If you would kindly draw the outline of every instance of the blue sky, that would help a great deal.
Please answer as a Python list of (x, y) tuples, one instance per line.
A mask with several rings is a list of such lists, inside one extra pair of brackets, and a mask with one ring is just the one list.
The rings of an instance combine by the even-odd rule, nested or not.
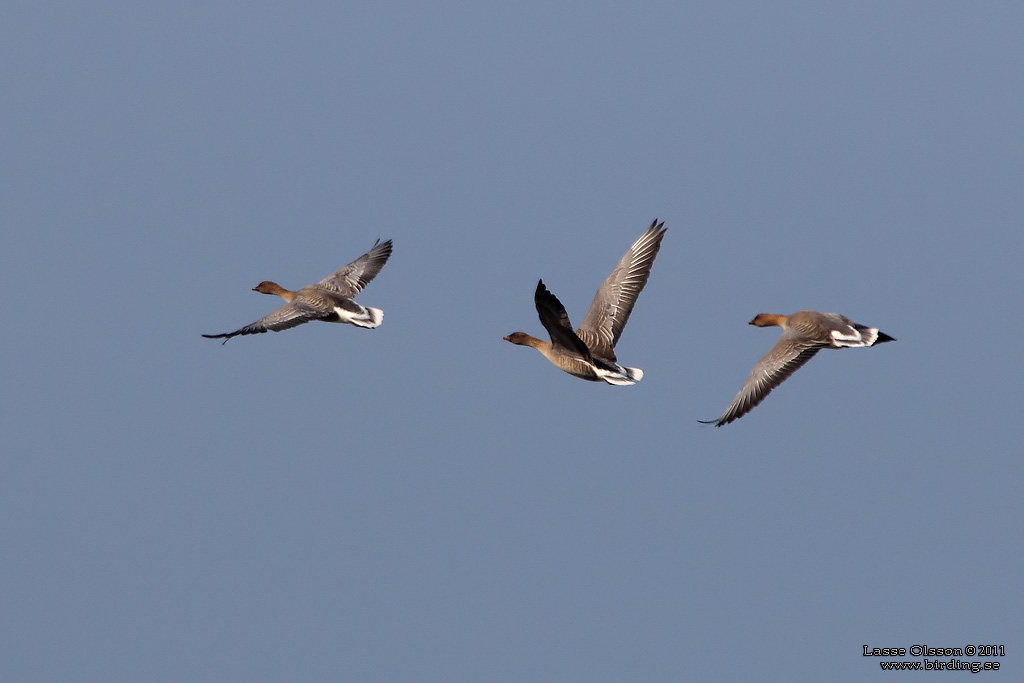
[[(889, 680), (861, 648), (1005, 644), (1002, 677), (1019, 670), (1022, 638), (1020, 353), (1024, 193), (1024, 9), (1011, 3), (466, 3), (184, 2), (6, 3), (0, 13), (0, 276), (5, 287), (0, 422), (5, 444), (0, 466), (0, 679), (16, 681), (468, 681)], [(581, 382), (501, 337), (517, 329), (542, 336), (531, 295), (541, 277), (579, 323), (599, 283), (654, 217), (669, 231), (617, 351), (621, 363), (646, 371), (636, 387)], [(899, 339), (876, 349), (821, 353), (746, 417), (719, 430), (696, 423), (719, 415), (778, 332), (746, 325), (757, 312), (838, 311)], [(359, 299), (386, 312), (378, 330), (319, 324), (219, 344), (198, 335), (235, 330), (277, 305), (249, 289), (266, 278), (294, 288), (319, 279), (366, 251), (378, 237), (395, 239), (394, 257)]]

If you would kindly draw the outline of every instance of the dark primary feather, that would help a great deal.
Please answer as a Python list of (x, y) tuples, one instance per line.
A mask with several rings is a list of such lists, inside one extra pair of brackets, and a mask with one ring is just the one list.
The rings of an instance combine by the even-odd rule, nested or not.
[(590, 350), (584, 342), (573, 332), (566, 310), (557, 297), (546, 288), (541, 279), (535, 292), (535, 305), (541, 322), (550, 335), (552, 344), (568, 352), (573, 353), (589, 361), (592, 359)]

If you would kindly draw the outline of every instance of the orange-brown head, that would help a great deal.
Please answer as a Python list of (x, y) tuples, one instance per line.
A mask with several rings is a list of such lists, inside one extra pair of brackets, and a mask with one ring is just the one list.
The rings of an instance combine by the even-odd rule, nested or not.
[(276, 294), (281, 288), (277, 283), (270, 281), (263, 281), (251, 289), (254, 291), (267, 294)]
[(763, 327), (774, 326), (785, 327), (787, 316), (776, 314), (764, 313), (760, 313), (752, 319), (748, 324)]
[(272, 281), (262, 281), (251, 290), (254, 291), (266, 294), (277, 295), (287, 299), (294, 293), (284, 288)]
[(277, 295), (289, 302), (293, 301), (298, 293), (284, 288), (272, 281), (263, 281), (252, 289), (255, 291), (266, 294)]
[(514, 332), (502, 338), (505, 340), (517, 345), (530, 346), (536, 348), (541, 341), (523, 332)]

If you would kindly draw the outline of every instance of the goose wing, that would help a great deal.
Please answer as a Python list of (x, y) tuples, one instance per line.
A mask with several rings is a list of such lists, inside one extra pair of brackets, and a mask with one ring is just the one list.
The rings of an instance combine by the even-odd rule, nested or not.
[(633, 244), (597, 291), (589, 309), (576, 333), (597, 357), (615, 361), (614, 348), (630, 315), (638, 296), (647, 283), (654, 260), (660, 248), (665, 231), (664, 223), (656, 220)]
[(269, 331), (279, 331), (292, 328), (301, 324), (324, 317), (323, 311), (304, 303), (298, 302), (292, 302), (282, 306), (260, 319), (233, 332), (202, 336), (208, 338), (223, 338), (225, 342), (235, 336), (263, 333)]
[(354, 298), (381, 270), (392, 253), (392, 239), (382, 243), (378, 240), (368, 252), (324, 279), (318, 282), (316, 286), (348, 298)]
[(741, 417), (749, 412), (763, 401), (771, 391), (787, 379), (797, 370), (809, 361), (824, 346), (820, 343), (803, 341), (791, 338), (784, 334), (758, 362), (754, 367), (746, 381), (725, 412), (717, 420), (701, 421), (707, 424), (713, 423), (720, 427)]
[(541, 279), (535, 292), (535, 303), (541, 323), (549, 333), (553, 346), (561, 352), (576, 356), (591, 361), (592, 357), (589, 348), (573, 331), (566, 310), (557, 297), (546, 288)]

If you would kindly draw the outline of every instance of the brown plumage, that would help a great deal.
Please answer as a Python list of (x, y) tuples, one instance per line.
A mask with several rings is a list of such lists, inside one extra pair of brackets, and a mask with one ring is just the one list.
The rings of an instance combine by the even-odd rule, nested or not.
[(757, 315), (749, 324), (761, 327), (778, 326), (783, 329), (782, 335), (754, 367), (747, 380), (725, 412), (717, 420), (701, 421), (706, 424), (715, 424), (720, 427), (741, 417), (758, 405), (770, 392), (784, 381), (822, 349), (864, 347), (895, 340), (877, 329), (860, 325), (837, 313), (824, 313), (806, 310), (788, 316), (764, 313)]
[(363, 306), (352, 299), (382, 270), (392, 251), (391, 239), (382, 243), (378, 240), (370, 251), (339, 270), (318, 282), (295, 291), (288, 290), (271, 281), (263, 281), (252, 289), (257, 292), (276, 295), (288, 302), (260, 319), (233, 332), (202, 336), (208, 338), (224, 338), (224, 343), (235, 336), (285, 330), (313, 320), (351, 324), (359, 327), (374, 328), (380, 325), (383, 319), (383, 310), (376, 308)]
[(522, 332), (515, 332), (503, 338), (511, 343), (535, 348), (551, 362), (564, 371), (582, 379), (620, 385), (634, 384), (642, 379), (643, 371), (638, 368), (627, 368), (618, 364), (614, 349), (639, 295), (645, 286), (665, 232), (664, 223), (656, 220), (633, 244), (598, 290), (590, 307), (579, 328), (574, 333), (564, 306), (539, 280), (535, 293), (535, 304), (540, 320), (550, 336), (551, 342), (541, 340)]

